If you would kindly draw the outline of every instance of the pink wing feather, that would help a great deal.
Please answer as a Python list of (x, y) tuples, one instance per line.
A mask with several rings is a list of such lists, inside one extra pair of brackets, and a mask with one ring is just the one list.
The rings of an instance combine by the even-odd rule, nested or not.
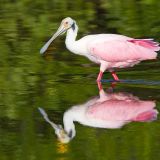
[(141, 121), (150, 120), (158, 114), (158, 113), (155, 109), (154, 111), (155, 103), (154, 101), (130, 100), (131, 101), (120, 100), (109, 100), (102, 103), (97, 103), (89, 107), (87, 112), (87, 116), (90, 117), (103, 120), (126, 120), (137, 121)]
[(122, 38), (112, 39), (106, 39), (108, 38), (98, 41), (98, 39), (97, 39), (89, 44), (89, 50), (92, 55), (96, 56), (96, 57), (109, 62), (116, 62), (133, 61), (150, 59), (154, 59), (157, 57), (157, 53), (153, 51), (157, 51), (160, 50), (159, 44), (155, 42), (150, 39), (129, 39), (131, 38), (126, 39)]
[(140, 46), (142, 46), (151, 50), (155, 51), (159, 51), (160, 50), (159, 43), (152, 40), (154, 39), (131, 39), (133, 40), (128, 40), (128, 41)]

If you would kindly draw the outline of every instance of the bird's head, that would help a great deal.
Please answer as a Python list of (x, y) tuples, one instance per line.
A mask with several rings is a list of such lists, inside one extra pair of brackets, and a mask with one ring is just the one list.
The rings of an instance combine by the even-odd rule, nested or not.
[(68, 29), (73, 28), (71, 29), (75, 30), (75, 22), (72, 18), (68, 17), (64, 19), (63, 19), (57, 31), (56, 32), (46, 44), (41, 48), (40, 53), (42, 54), (47, 50), (49, 46), (52, 42), (52, 41), (58, 37), (60, 35), (64, 34)]
[(56, 136), (57, 134), (58, 140), (62, 143), (69, 143), (75, 135), (75, 131), (70, 130), (67, 134), (67, 130), (66, 132), (61, 125), (58, 125), (57, 129), (55, 131)]
[(72, 18), (68, 17), (64, 19), (63, 19), (60, 26), (62, 26), (62, 29), (63, 27), (65, 31), (66, 31), (71, 28), (74, 30), (75, 28), (75, 22)]

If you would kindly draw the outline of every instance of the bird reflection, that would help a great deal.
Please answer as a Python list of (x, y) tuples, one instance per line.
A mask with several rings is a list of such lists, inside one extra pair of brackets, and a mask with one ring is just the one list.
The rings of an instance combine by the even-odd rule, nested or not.
[(137, 97), (129, 93), (120, 92), (114, 93), (112, 89), (113, 88), (110, 88), (105, 92), (103, 88), (100, 86), (99, 92), (99, 96), (93, 98), (82, 104), (78, 105), (76, 105), (70, 108), (64, 113), (63, 118), (64, 128), (60, 125), (58, 125), (50, 121), (45, 111), (41, 108), (39, 108), (40, 111), (43, 116), (47, 122), (51, 124), (55, 131), (55, 133), (58, 137), (59, 140), (63, 143), (68, 143), (74, 136), (75, 138), (76, 132), (74, 122), (79, 122), (80, 124), (92, 127), (101, 128), (108, 128), (113, 129), (120, 128), (126, 124), (134, 121), (135, 122), (146, 122), (155, 120), (157, 117), (158, 112), (155, 108), (156, 106), (155, 101), (149, 100), (141, 100)]

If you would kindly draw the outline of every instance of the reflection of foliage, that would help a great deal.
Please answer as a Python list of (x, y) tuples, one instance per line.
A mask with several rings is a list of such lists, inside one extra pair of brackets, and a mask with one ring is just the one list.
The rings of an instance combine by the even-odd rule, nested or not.
[[(53, 59), (43, 59), (39, 54), (39, 49), (48, 38), (57, 28), (62, 18), (70, 16), (77, 20), (80, 30), (80, 35), (89, 33), (114, 32), (135, 37), (152, 37), (159, 40), (159, 32), (160, 20), (157, 15), (160, 15), (159, 4), (159, 0), (140, 0), (142, 1), (132, 0), (127, 1), (119, 0), (90, 0), (86, 1), (78, 0), (74, 1), (66, 0), (37, 0), (33, 1), (29, 0), (12, 1), (6, 0), (0, 7), (0, 48), (1, 52), (0, 65), (0, 104), (1, 112), (0, 116), (2, 128), (0, 126), (0, 135), (3, 140), (1, 144), (16, 150), (14, 159), (17, 159), (21, 151), (18, 147), (20, 143), (24, 152), (29, 149), (29, 153), (22, 153), (32, 156), (36, 153), (32, 151), (38, 146), (35, 142), (35, 131), (36, 129), (34, 115), (35, 109), (39, 106), (44, 106), (49, 109), (53, 109), (57, 111), (55, 116), (68, 107), (74, 104), (80, 103), (84, 101), (89, 97), (95, 95), (96, 87), (93, 81), (93, 85), (89, 84), (91, 79), (85, 75), (93, 74), (94, 78), (99, 68), (90, 67), (81, 67), (82, 64), (90, 62), (84, 58), (70, 54), (64, 50), (64, 45), (61, 41), (61, 38), (55, 42), (58, 49), (53, 48), (55, 53)], [(84, 139), (83, 135), (88, 136), (92, 132), (94, 139), (85, 139), (88, 145), (83, 147), (92, 145), (96, 148), (92, 150), (98, 157), (103, 155), (96, 153), (99, 147), (108, 146), (113, 146), (110, 148), (117, 148), (114, 142), (117, 138), (115, 134), (111, 140), (109, 133), (106, 141), (105, 133), (99, 140), (94, 129), (89, 129), (84, 131), (80, 128), (81, 135), (78, 136)], [(152, 62), (148, 63), (143, 63), (139, 69), (137, 66), (138, 73), (134, 71), (125, 72), (125, 77), (131, 78), (140, 77), (140, 73), (143, 73), (145, 77), (155, 80), (159, 80), (159, 62)], [(141, 134), (135, 131), (139, 136), (133, 145), (138, 145), (142, 135), (147, 131), (147, 127), (156, 130), (156, 127), (146, 125), (146, 129)], [(131, 135), (126, 135), (123, 131), (121, 132), (124, 142), (124, 147), (127, 147), (126, 141), (129, 141)], [(111, 159), (116, 159), (113, 151), (109, 148), (105, 149), (110, 151), (111, 155), (104, 155)], [(8, 156), (1, 152), (2, 150), (0, 145), (0, 156), (3, 159), (10, 159), (8, 154)], [(88, 157), (88, 159), (94, 159), (90, 151), (86, 151), (84, 156)], [(22, 135), (23, 142), (19, 142), (19, 135)], [(76, 150), (76, 146), (73, 142), (72, 150)], [(145, 72), (145, 68), (149, 71), (153, 68), (152, 72)], [(122, 154), (127, 155), (125, 151), (117, 154)], [(46, 155), (42, 155), (42, 159), (46, 159)], [(53, 147), (51, 142), (47, 147)], [(52, 153), (53, 148), (49, 151), (43, 150)], [(81, 155), (82, 151), (75, 153)], [(154, 89), (150, 93), (154, 95)], [(55, 120), (61, 120), (58, 116)], [(144, 148), (140, 144), (138, 148)], [(146, 134), (146, 144), (148, 139)], [(4, 122), (8, 122), (9, 126)], [(18, 136), (14, 133), (19, 133)], [(121, 75), (123, 78), (123, 71)], [(157, 88), (153, 86), (151, 88)], [(14, 130), (9, 130), (13, 128)]]

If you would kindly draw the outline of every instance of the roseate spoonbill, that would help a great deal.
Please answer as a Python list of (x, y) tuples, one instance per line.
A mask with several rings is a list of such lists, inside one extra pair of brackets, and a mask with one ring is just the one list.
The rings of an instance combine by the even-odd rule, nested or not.
[(121, 35), (115, 34), (101, 34), (89, 35), (82, 38), (76, 41), (77, 31), (78, 33), (78, 27), (76, 23), (76, 21), (69, 17), (63, 19), (60, 26), (57, 31), (45, 45), (41, 48), (40, 53), (43, 54), (47, 49), (53, 40), (60, 35), (61, 35), (67, 31), (67, 34), (65, 42), (67, 48), (72, 52), (76, 54), (82, 55), (87, 57), (92, 61), (96, 63), (100, 64), (100, 71), (97, 78), (97, 81), (100, 81), (103, 75), (103, 72), (106, 70), (110, 71), (114, 79), (114, 80), (118, 81), (119, 79), (115, 72), (116, 67), (117, 68), (122, 68), (131, 67), (143, 60), (154, 59), (156, 59), (157, 55), (158, 54), (154, 51), (158, 51), (160, 50), (159, 43), (153, 41), (153, 39), (136, 39)]
[(74, 122), (78, 122), (81, 124), (86, 125), (91, 127), (102, 128), (108, 128), (113, 129), (120, 128), (124, 125), (133, 121), (138, 122), (143, 122), (155, 120), (157, 118), (158, 110), (154, 109), (156, 105), (154, 101), (148, 100), (141, 100), (137, 97), (133, 96), (132, 94), (119, 92), (120, 93), (106, 93), (102, 88), (99, 93), (100, 96), (91, 99), (85, 103), (80, 105), (76, 105), (72, 107), (64, 113), (63, 117), (64, 129), (63, 128), (63, 127), (52, 122), (48, 119), (47, 115), (44, 110), (40, 107), (40, 112), (41, 112), (46, 121), (50, 123), (54, 129), (56, 134), (57, 135), (59, 140), (63, 143), (67, 143), (72, 139), (75, 137), (76, 133)]

